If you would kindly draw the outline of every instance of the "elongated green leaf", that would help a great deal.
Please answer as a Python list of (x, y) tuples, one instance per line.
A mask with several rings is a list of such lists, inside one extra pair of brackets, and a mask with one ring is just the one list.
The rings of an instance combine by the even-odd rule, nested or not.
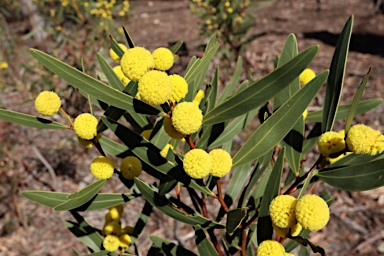
[(76, 213), (78, 212), (71, 211), (72, 216), (73, 215), (77, 222), (67, 221), (65, 222), (65, 226), (82, 242), (93, 251), (96, 252), (100, 252), (102, 247), (103, 239), (103, 238), (96, 229), (89, 225), (80, 214)]
[(203, 229), (199, 226), (195, 227), (195, 239), (196, 245), (200, 255), (213, 256), (217, 256), (219, 255), (217, 251), (215, 249), (212, 243), (207, 238)]
[[(360, 115), (371, 110), (375, 108), (383, 103), (383, 99), (381, 98), (373, 98), (375, 99), (364, 100), (360, 101), (357, 108), (355, 116)], [(339, 120), (346, 119), (348, 115), (349, 111), (351, 107), (351, 104), (346, 104), (348, 105), (343, 105), (339, 106), (336, 115), (335, 120)], [(307, 117), (305, 121), (312, 122), (321, 122), (323, 112), (324, 111), (320, 110), (318, 111), (310, 112)]]
[(359, 87), (356, 93), (355, 93), (353, 101), (352, 101), (350, 110), (346, 121), (345, 128), (345, 133), (347, 134), (350, 128), (354, 117), (355, 117), (357, 109), (359, 103), (366, 86), (367, 82), (368, 82), (371, 70), (371, 68), (369, 68), (369, 70), (367, 74), (363, 79), (363, 80), (359, 86)]
[[(282, 52), (277, 65), (277, 69), (283, 65), (294, 58), (298, 54), (298, 50), (297, 43), (295, 35), (291, 33), (287, 38), (284, 45)], [(295, 93), (300, 89), (299, 79), (298, 77), (292, 81), (288, 87), (286, 87), (281, 91), (274, 97), (273, 105), (273, 109), (275, 110), (279, 107), (291, 97)]]
[[(286, 147), (286, 155), (287, 161), (292, 171), (297, 174), (299, 170), (300, 163), (304, 137), (304, 122), (302, 118), (299, 118), (293, 128), (285, 137), (281, 143), (282, 146)], [(284, 45), (283, 50), (280, 57), (278, 61), (277, 67), (281, 67), (281, 66), (289, 61), (293, 58), (298, 55), (298, 50), (296, 38), (294, 34), (290, 34), (287, 38)], [(295, 78), (291, 84), (278, 93), (274, 98), (273, 103), (273, 109), (276, 110), (290, 98), (295, 93), (300, 89), (299, 77)]]
[(183, 44), (183, 41), (179, 41), (177, 42), (172, 46), (168, 49), (174, 54), (176, 54), (179, 49), (180, 49)]
[(99, 52), (96, 54), (99, 64), (103, 70), (104, 73), (109, 83), (109, 85), (116, 89), (120, 91), (123, 91), (125, 86), (122, 81), (118, 78), (116, 74), (111, 67)]
[(129, 48), (134, 48), (135, 46), (135, 45), (130, 35), (124, 26), (123, 27), (124, 33), (128, 44), (129, 46)]
[(130, 149), (126, 146), (121, 144), (114, 141), (103, 136), (99, 139), (99, 142), (103, 150), (106, 154), (112, 155), (121, 158), (123, 154), (127, 152)]
[(25, 191), (21, 194), (25, 197), (33, 201), (38, 203), (49, 207), (52, 208), (65, 202), (69, 193), (65, 193), (46, 191)]
[(359, 164), (373, 161), (383, 159), (384, 157), (384, 153), (378, 155), (370, 156), (372, 155), (359, 154), (355, 154), (351, 153), (343, 157), (337, 161), (327, 166), (327, 169), (334, 169), (338, 167), (343, 167), (355, 165)]
[(53, 121), (38, 117), (21, 113), (13, 111), (2, 109), (0, 109), (0, 119), (17, 124), (30, 127), (42, 129), (65, 129), (69, 128), (67, 126)]
[(155, 247), (161, 249), (161, 251), (167, 255), (178, 256), (176, 255), (191, 256), (196, 256), (196, 254), (176, 244), (169, 241), (163, 239), (157, 236), (152, 235), (149, 237)]
[(101, 180), (94, 183), (75, 193), (68, 196), (68, 200), (67, 200), (63, 203), (54, 207), (54, 210), (58, 211), (71, 210), (79, 207), (89, 202), (99, 191), (104, 184), (105, 184), (106, 180)]
[(122, 50), (119, 44), (115, 39), (111, 37), (110, 39), (111, 47), (113, 50), (119, 57), (121, 59), (124, 53), (123, 48)]
[(228, 233), (233, 233), (239, 226), (243, 220), (247, 213), (247, 209), (249, 209), (245, 207), (243, 208), (239, 208), (232, 210), (227, 213), (227, 218), (226, 229)]
[(110, 252), (111, 251), (104, 250), (102, 251), (93, 253), (80, 255), (81, 256), (100, 256), (111, 255)]
[(134, 227), (133, 232), (131, 236), (131, 242), (133, 245), (135, 241), (139, 236), (142, 232), (145, 227), (150, 216), (153, 211), (153, 206), (147, 201), (146, 201), (143, 207), (139, 217)]
[[(200, 74), (206, 74), (208, 67), (209, 64), (212, 58), (218, 49), (220, 45), (220, 44), (216, 42), (214, 46), (211, 49), (204, 53), (204, 55), (202, 59), (198, 59), (195, 61), (193, 63), (187, 71), (184, 77), (187, 82), (189, 86), (189, 89), (187, 94), (185, 98), (185, 101), (192, 101), (201, 85), (202, 85), (201, 82), (197, 83), (197, 79), (201, 81), (201, 80), (205, 78), (205, 75), (203, 76)], [(192, 83), (195, 81), (196, 79), (196, 83)]]
[(378, 160), (356, 165), (338, 168), (329, 170), (326, 168), (320, 171), (317, 175), (321, 180), (336, 188), (351, 191), (361, 191), (373, 189), (384, 185), (384, 159), (380, 159), (382, 160)]
[(328, 74), (328, 71), (324, 71), (316, 77), (303, 88), (299, 91), (285, 103), (256, 130), (245, 143), (233, 158), (233, 167), (238, 166), (251, 161), (265, 154), (282, 140), (295, 124), (299, 118), (301, 118), (303, 112), (318, 92), (320, 88), (323, 84)]
[[(251, 176), (249, 182), (246, 186), (241, 195), (240, 200), (239, 198), (238, 208), (243, 207), (244, 207), (249, 204), (249, 200), (253, 201), (254, 203), (255, 199), (248, 199), (249, 195), (251, 194), (252, 190), (256, 189), (254, 190), (260, 189), (260, 191), (264, 191), (264, 187), (259, 183), (256, 187), (256, 184), (259, 179), (267, 168), (271, 160), (271, 158), (273, 154), (273, 150), (272, 150), (260, 158), (259, 158), (255, 164), (254, 170), (252, 171)], [(258, 195), (257, 190), (255, 194), (258, 199)], [(259, 197), (263, 196), (261, 194)]]
[(164, 129), (163, 122), (164, 117), (160, 117), (162, 118), (158, 118), (159, 126), (160, 124), (160, 129), (158, 129), (156, 133), (150, 140), (150, 142), (160, 149), (162, 149), (166, 146), (170, 139), (168, 135), (165, 131)]
[(234, 89), (238, 83), (243, 69), (242, 70), (243, 65), (241, 56), (239, 56), (236, 65), (233, 75), (228, 83), (224, 88), (219, 99), (218, 100), (217, 104), (221, 104), (232, 94)]
[(324, 113), (322, 123), (322, 133), (332, 130), (335, 119), (336, 112), (339, 104), (342, 89), (344, 81), (345, 70), (346, 66), (349, 47), (352, 30), (353, 22), (353, 15), (347, 21), (342, 31), (338, 40), (332, 60), (330, 68), (330, 72), (327, 83), (326, 89), (326, 93), (324, 103)]
[(126, 127), (118, 123), (108, 119), (106, 117), (102, 116), (103, 121), (115, 134), (133, 153), (145, 163), (157, 171), (170, 176), (184, 184), (188, 185), (192, 188), (196, 189), (208, 195), (214, 194), (200, 181), (199, 182), (191, 178), (186, 174), (181, 165), (168, 161), (160, 155), (160, 149), (159, 149), (151, 143)]
[(262, 198), (259, 213), (260, 211), (257, 226), (257, 236), (258, 244), (265, 240), (271, 239), (272, 237), (273, 230), (272, 226), (272, 222), (269, 213), (269, 206), (271, 202), (275, 197), (279, 195), (280, 186), (285, 155), (285, 148), (283, 147), (275, 164), (273, 168)]
[(199, 225), (205, 228), (221, 228), (225, 227), (221, 224), (210, 220), (204, 217), (196, 211), (193, 215), (188, 215), (184, 212), (178, 210), (176, 206), (173, 204), (166, 198), (162, 196), (153, 190), (150, 186), (139, 179), (135, 178), (135, 184), (139, 189), (146, 200), (154, 207), (155, 207), (165, 214), (179, 221), (187, 224), (193, 226)]
[(107, 104), (129, 111), (135, 111), (139, 113), (156, 115), (160, 113), (159, 110), (140, 101), (134, 99), (130, 96), (123, 93), (109, 86), (78, 70), (55, 58), (47, 54), (35, 49), (31, 49), (30, 51), (33, 57), (37, 59), (41, 64), (76, 88), (102, 101)]
[(281, 67), (275, 70), (268, 75), (253, 83), (246, 89), (230, 98), (205, 115), (203, 121), (204, 125), (219, 123), (228, 120), (246, 113), (255, 108), (262, 106), (266, 102), (291, 83), (308, 65), (314, 58), (318, 50), (318, 46), (312, 46), (301, 53)]
[[(92, 199), (86, 204), (76, 208), (76, 211), (90, 211), (108, 208), (114, 206), (127, 202), (136, 198), (141, 195), (137, 194), (121, 194), (103, 193), (99, 193)], [(61, 204), (62, 204), (68, 200), (67, 197), (71, 194), (65, 193), (46, 191), (23, 191), (23, 196), (33, 201), (49, 207), (53, 208)]]
[(89, 185), (83, 189), (74, 193), (70, 194), (68, 197), (68, 199), (77, 199), (82, 197), (86, 197), (90, 194), (93, 194), (95, 190), (99, 191), (104, 184), (105, 184), (106, 180), (99, 180)]

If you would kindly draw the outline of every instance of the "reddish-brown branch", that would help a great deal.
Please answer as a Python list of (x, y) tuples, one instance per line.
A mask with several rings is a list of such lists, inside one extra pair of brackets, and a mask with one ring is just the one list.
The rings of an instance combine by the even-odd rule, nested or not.
[(217, 179), (217, 183), (218, 197), (220, 203), (225, 211), (226, 212), (228, 212), (229, 209), (225, 202), (223, 198), (222, 192), (221, 181), (220, 179)]
[(191, 135), (188, 135), (187, 137), (187, 141), (191, 149), (195, 149), (195, 145), (193, 141), (192, 140), (192, 139)]
[(71, 118), (66, 112), (63, 108), (60, 108), (60, 112), (65, 116), (73, 128), (73, 123)]
[(215, 248), (218, 253), (219, 256), (224, 256), (223, 252), (222, 252), (216, 237), (214, 233), (214, 230), (213, 229), (209, 229), (207, 230), (211, 240)]

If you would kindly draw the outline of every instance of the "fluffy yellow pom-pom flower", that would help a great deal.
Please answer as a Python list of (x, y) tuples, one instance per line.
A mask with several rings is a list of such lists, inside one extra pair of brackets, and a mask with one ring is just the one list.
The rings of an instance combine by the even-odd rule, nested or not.
[(35, 101), (35, 107), (37, 111), (41, 114), (45, 116), (51, 116), (57, 113), (59, 110), (61, 106), (61, 102), (60, 98), (55, 92), (49, 91), (42, 91), (37, 97)]
[(120, 165), (120, 169), (122, 176), (126, 179), (133, 179), (141, 174), (142, 170), (142, 164), (140, 160), (137, 157), (133, 156), (127, 156), (122, 160)]
[[(79, 137), (77, 137), (79, 143), (83, 146), (87, 148), (92, 148), (93, 146), (92, 138), (91, 140), (85, 140)], [(100, 133), (99, 135), (98, 133), (95, 139), (97, 141), (101, 138), (102, 134)]]
[(201, 111), (196, 105), (191, 102), (183, 102), (178, 104), (177, 104), (172, 113), (172, 123), (175, 129), (182, 134), (187, 135), (197, 132), (201, 128), (203, 116)]
[(277, 226), (273, 223), (272, 224), (273, 228), (278, 236), (285, 238), (289, 233), (289, 230), (291, 229), (287, 228), (281, 228)]
[(111, 234), (119, 236), (121, 232), (121, 227), (119, 221), (111, 221), (107, 223), (106, 223), (103, 228), (102, 233), (105, 235), (111, 235)]
[[(111, 47), (109, 53), (111, 58), (116, 62), (120, 62), (121, 59), (117, 54)], [(118, 44), (122, 51), (125, 52), (129, 49), (123, 44), (120, 43)]]
[(153, 51), (152, 55), (154, 60), (156, 70), (157, 69), (163, 71), (169, 70), (173, 65), (174, 61), (174, 57), (172, 52), (168, 49), (163, 47), (160, 47)]
[(211, 158), (207, 152), (201, 149), (193, 149), (186, 153), (184, 158), (183, 165), (185, 172), (191, 177), (196, 179), (200, 179), (206, 177), (209, 173), (211, 170), (212, 166), (212, 162)]
[(120, 247), (129, 247), (131, 243), (131, 237), (127, 234), (123, 234), (119, 236), (119, 238), (120, 244), (119, 242)]
[(118, 237), (113, 235), (109, 235), (105, 237), (103, 241), (103, 245), (104, 249), (105, 249), (111, 252), (116, 251), (119, 247), (120, 241)]
[(153, 70), (143, 75), (139, 81), (138, 86), (138, 93), (143, 101), (153, 106), (160, 105), (164, 103), (171, 97), (173, 88), (172, 82), (166, 73), (161, 71)]
[(149, 51), (142, 47), (135, 47), (127, 50), (121, 59), (121, 63), (120, 63), (123, 73), (131, 80), (137, 82), (145, 73), (154, 68), (154, 61), (152, 56)]
[(384, 151), (384, 137), (379, 131), (375, 130), (368, 126), (362, 124), (358, 124), (351, 127), (347, 135), (346, 141), (348, 148), (353, 152), (357, 154), (366, 154), (373, 155), (378, 154)]
[(173, 85), (173, 89), (172, 94), (169, 100), (171, 102), (177, 102), (184, 98), (185, 96), (188, 92), (188, 85), (185, 79), (179, 75), (175, 74), (169, 76)]
[(346, 148), (345, 147), (344, 133), (329, 131), (330, 132), (326, 132), (320, 136), (320, 138), (318, 142), (318, 148), (320, 152), (323, 156), (327, 157), (331, 154), (336, 153), (341, 151)]
[(199, 90), (196, 95), (194, 99), (193, 98), (193, 103), (197, 106), (199, 106), (201, 102), (201, 101), (204, 97), (205, 93), (203, 90)]
[(329, 221), (330, 213), (327, 203), (320, 197), (314, 194), (307, 194), (298, 200), (295, 209), (296, 218), (298, 223), (300, 223), (302, 227), (311, 231), (319, 230), (323, 228)]
[(161, 151), (160, 153), (162, 157), (166, 158), (166, 157), (168, 153), (169, 149), (173, 149), (173, 146), (172, 145), (168, 143)]
[(92, 162), (90, 166), (90, 168), (92, 173), (97, 179), (101, 180), (108, 179), (113, 175), (114, 171), (114, 166), (113, 162), (110, 158), (103, 156), (97, 156)]
[(273, 240), (266, 240), (259, 244), (259, 245), (257, 249), (257, 256), (283, 256), (285, 255), (285, 251), (283, 246), (278, 242)]
[(212, 160), (212, 168), (210, 172), (210, 175), (217, 177), (222, 177), (226, 175), (231, 170), (232, 166), (232, 159), (229, 153), (226, 151), (222, 149), (215, 149), (209, 152), (209, 154)]
[(171, 119), (165, 117), (163, 123), (165, 132), (166, 132), (171, 138), (181, 140), (184, 138), (184, 134), (182, 134), (175, 129), (172, 123)]
[(130, 81), (131, 80), (127, 77), (125, 75), (122, 70), (121, 66), (119, 64), (117, 67), (116, 65), (113, 69), (114, 72), (117, 76), (122, 82), (126, 87)]
[(277, 226), (281, 228), (289, 228), (293, 227), (296, 223), (295, 212), (295, 208), (297, 201), (295, 197), (288, 195), (281, 195), (276, 197), (275, 197), (270, 204), (269, 211), (272, 222)]
[(91, 114), (87, 113), (83, 113), (76, 117), (73, 124), (73, 128), (77, 136), (85, 140), (90, 140), (94, 138), (97, 134), (97, 129), (98, 121), (96, 117)]
[(303, 85), (305, 85), (311, 81), (312, 79), (316, 77), (316, 76), (315, 72), (311, 69), (308, 68), (306, 69), (301, 73), (299, 77), (300, 81)]

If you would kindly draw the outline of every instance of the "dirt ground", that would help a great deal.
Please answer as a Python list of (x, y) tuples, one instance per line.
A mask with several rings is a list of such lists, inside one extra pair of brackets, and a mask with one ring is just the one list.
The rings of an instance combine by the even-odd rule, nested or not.
[[(71, 132), (40, 131), (18, 126), (0, 120), (0, 254), (9, 256), (14, 255), (73, 255), (71, 248), (75, 247), (79, 252), (86, 253), (85, 247), (64, 227), (63, 221), (71, 218), (66, 212), (54, 212), (48, 208), (31, 202), (21, 196), (21, 192), (32, 189), (41, 190), (55, 190), (65, 192), (74, 192), (91, 183), (93, 179), (88, 170), (89, 163), (97, 153), (94, 149), (79, 149)], [(257, 15), (256, 25), (251, 32), (262, 35), (247, 46), (244, 56), (253, 70), (253, 78), (259, 78), (273, 70), (272, 60), (280, 53), (285, 39), (290, 32), (294, 33), (298, 40), (300, 51), (314, 44), (320, 45), (320, 52), (310, 67), (318, 73), (329, 67), (337, 37), (349, 15), (355, 14), (352, 42), (348, 61), (342, 102), (348, 103), (352, 101), (353, 95), (369, 67), (372, 67), (372, 74), (363, 98), (383, 97), (384, 65), (384, 15), (378, 13), (370, 14), (374, 7), (373, 2), (366, 0), (322, 0), (319, 6), (315, 0), (276, 0), (274, 4), (261, 10)], [(335, 256), (340, 255), (384, 255), (384, 188), (361, 193), (340, 191), (323, 184), (315, 187), (314, 193), (327, 189), (332, 192), (334, 202), (331, 208), (331, 220), (323, 230), (312, 234), (310, 241), (325, 248), (327, 255)], [(202, 52), (197, 50), (197, 46), (204, 42), (199, 37), (198, 25), (199, 19), (191, 14), (187, 1), (151, 1), (133, 1), (135, 11), (130, 23), (126, 26), (136, 44), (152, 50), (160, 46), (167, 46), (169, 42), (184, 40), (189, 50), (189, 55), (180, 60), (185, 64), (192, 55), (201, 56)], [(147, 251), (150, 245), (149, 234), (154, 234), (175, 241), (181, 241), (187, 247), (193, 245), (193, 231), (177, 224), (156, 211), (152, 215), (144, 232), (137, 242), (141, 252)], [(6, 108), (35, 115), (29, 93), (9, 92), (0, 96), (2, 103)], [(383, 105), (355, 119), (356, 122), (368, 124), (382, 131), (384, 122)], [(104, 210), (85, 215), (87, 221), (99, 228), (103, 227)], [(123, 186), (117, 182), (110, 181), (103, 191), (124, 191)], [(137, 217), (132, 210), (125, 212), (124, 220), (126, 224), (133, 224)], [(313, 104), (310, 110), (316, 109), (323, 103), (324, 91), (322, 91)], [(140, 209), (143, 205), (143, 201), (135, 200), (129, 203), (129, 209)], [(34, 43), (27, 40), (20, 47), (27, 49)], [(254, 127), (247, 128), (240, 138), (245, 138)], [(51, 177), (48, 168), (54, 169), (56, 184)]]

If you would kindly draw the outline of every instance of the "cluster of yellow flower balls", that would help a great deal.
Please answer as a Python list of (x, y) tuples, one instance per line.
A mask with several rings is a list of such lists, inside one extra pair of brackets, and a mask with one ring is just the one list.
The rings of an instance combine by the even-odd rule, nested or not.
[(108, 212), (105, 216), (105, 222), (104, 226), (102, 230), (102, 235), (105, 236), (103, 241), (103, 245), (104, 249), (111, 252), (116, 251), (119, 247), (126, 248), (130, 246), (131, 242), (131, 236), (133, 232), (133, 227), (129, 226), (122, 228), (120, 222), (122, 214), (124, 209), (123, 205), (119, 205), (110, 208)]
[(226, 175), (230, 171), (232, 167), (232, 159), (229, 153), (222, 149), (214, 149), (208, 153), (204, 150), (200, 149), (192, 149), (185, 154), (183, 164), (184, 169), (187, 174), (191, 177), (197, 179), (201, 179), (205, 177), (209, 174), (216, 177), (222, 177)]
[(345, 138), (345, 132), (346, 131), (342, 130), (338, 132), (330, 131), (325, 133), (320, 136), (318, 143), (318, 148), (321, 154), (326, 157), (332, 156), (336, 157), (341, 154), (350, 151), (356, 154), (363, 154), (374, 155), (382, 153), (384, 150), (384, 137), (381, 132), (363, 124), (358, 124), (353, 126), (352, 125)]
[[(304, 228), (310, 231), (314, 231), (322, 229), (329, 221), (330, 213), (327, 203), (320, 197), (314, 194), (307, 194), (298, 200), (294, 197), (289, 195), (281, 195), (274, 198), (270, 204), (269, 211), (273, 227), (277, 235), (285, 239), (289, 235), (293, 237), (298, 236), (302, 229)], [(257, 251), (257, 256), (268, 256), (272, 255), (277, 256), (288, 256), (293, 254), (286, 253), (283, 246), (279, 242), (271, 240), (266, 240), (259, 245)]]
[(122, 82), (126, 85), (131, 81), (138, 82), (138, 91), (136, 98), (140, 99), (145, 102), (153, 106), (157, 106), (167, 102), (175, 103), (184, 98), (188, 91), (188, 84), (184, 78), (177, 74), (168, 75), (165, 71), (169, 70), (173, 66), (174, 60), (174, 55), (169, 49), (162, 47), (156, 49), (152, 53), (143, 47), (136, 47), (128, 49), (124, 44), (118, 44), (124, 53), (121, 58), (115, 53), (113, 49), (110, 50), (110, 55), (113, 60), (121, 64), (113, 68), (116, 74)]
[[(75, 132), (81, 145), (89, 148), (101, 138), (101, 134), (97, 134), (98, 119), (90, 113), (82, 113), (76, 117), (73, 123), (73, 129)], [(49, 91), (42, 91), (37, 97), (35, 101), (35, 109), (41, 114), (45, 116), (51, 116), (57, 113), (61, 106), (61, 101), (59, 96), (55, 92)], [(109, 157), (103, 156), (97, 156), (92, 162), (90, 166), (91, 173), (98, 179), (102, 180), (111, 178), (114, 173), (114, 163)], [(132, 179), (139, 176), (142, 171), (142, 163), (136, 156), (127, 156), (120, 162), (120, 174), (126, 179)]]

